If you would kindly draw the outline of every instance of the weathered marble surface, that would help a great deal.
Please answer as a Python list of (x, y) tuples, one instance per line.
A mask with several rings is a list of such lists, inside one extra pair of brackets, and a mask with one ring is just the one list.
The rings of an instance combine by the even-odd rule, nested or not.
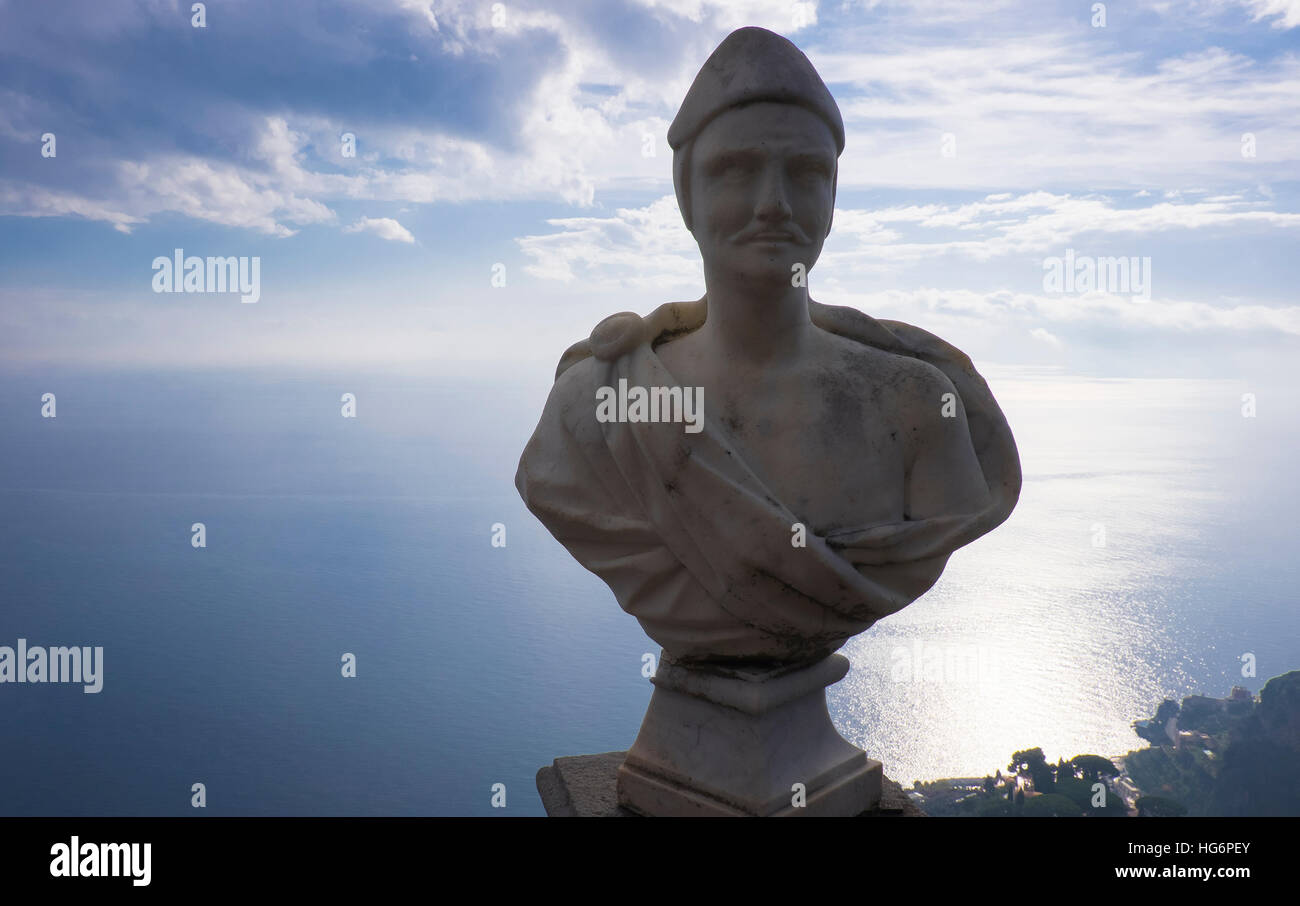
[(676, 662), (666, 654), (653, 679), (655, 690), (638, 735), (619, 771), (619, 803), (642, 814), (686, 817), (727, 816), (846, 815), (874, 808), (881, 796), (882, 765), (841, 737), (829, 717), (824, 689), (845, 676), (851, 664), (843, 655), (835, 654), (807, 666), (758, 669)]
[[(807, 58), (785, 38), (749, 27), (730, 34), (704, 64), (668, 132), (679, 209), (703, 256), (706, 294), (696, 301), (665, 303), (649, 315), (612, 314), (563, 354), (538, 427), (523, 452), (515, 483), (527, 505), (578, 562), (606, 581), (618, 602), (663, 649), (666, 665), (641, 732), (619, 776), (619, 801), (649, 814), (683, 814), (735, 809), (744, 814), (782, 814), (780, 787), (815, 779), (817, 812), (853, 815), (871, 808), (880, 794), (879, 766), (837, 735), (825, 714), (823, 674), (844, 641), (913, 602), (936, 582), (953, 552), (1003, 523), (1018, 500), (1022, 474), (1013, 435), (987, 384), (963, 352), (919, 327), (812, 300), (807, 281), (832, 225), (843, 124), (835, 101)], [(805, 678), (797, 707), (772, 704), (791, 670)], [(701, 405), (702, 417), (687, 424), (672, 416), (670, 390)], [(768, 704), (751, 713), (732, 699), (741, 686)], [(659, 393), (668, 414), (632, 402)], [(619, 388), (617, 418), (601, 398)]]
[[(536, 784), (548, 817), (642, 817), (619, 805), (616, 788), (617, 772), (627, 753), (622, 751), (587, 755), (560, 757), (538, 771)], [(925, 817), (925, 813), (907, 797), (899, 784), (885, 777), (883, 781), (882, 797), (876, 808), (860, 813), (859, 817)]]
[[(725, 40), (701, 71), (671, 129), (679, 202), (704, 259), (706, 295), (698, 301), (667, 303), (645, 318), (629, 312), (612, 315), (563, 355), (538, 427), (522, 454), (515, 484), (530, 509), (579, 562), (606, 581), (618, 601), (667, 652), (680, 659), (791, 662), (818, 660), (879, 619), (907, 606), (935, 583), (953, 552), (1005, 521), (1018, 497), (1022, 478), (1014, 438), (987, 385), (964, 353), (921, 328), (814, 301), (791, 269), (812, 270), (832, 222), (837, 153), (844, 143), (834, 101), (805, 57), (785, 39), (760, 29), (742, 29)], [(703, 430), (689, 433), (679, 421), (601, 421), (596, 402), (602, 386), (702, 388)]]

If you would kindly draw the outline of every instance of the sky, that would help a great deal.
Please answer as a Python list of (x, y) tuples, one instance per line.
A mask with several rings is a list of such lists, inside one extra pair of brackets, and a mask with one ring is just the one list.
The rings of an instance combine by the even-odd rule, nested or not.
[[(341, 369), (548, 382), (561, 352), (609, 314), (703, 294), (699, 256), (676, 208), (665, 132), (700, 64), (732, 28), (758, 24), (788, 36), (810, 57), (840, 105), (846, 127), (833, 232), (809, 281), (813, 298), (920, 325), (963, 348), (981, 369), (1044, 369), (1104, 377), (1204, 377), (1266, 382), (1284, 378), (1300, 343), (1300, 264), (1300, 0), (1140, 0), (1102, 4), (1053, 0), (804, 2), (657, 0), (582, 2), (263, 2), (143, 0), (30, 3), (0, 0), (0, 367), (32, 373), (63, 370)], [(249, 305), (236, 294), (154, 292), (155, 260), (183, 254), (258, 258), (261, 295)], [(1061, 288), (1044, 279), (1059, 262), (1125, 257), (1146, 275), (1144, 292), (1118, 285)]]

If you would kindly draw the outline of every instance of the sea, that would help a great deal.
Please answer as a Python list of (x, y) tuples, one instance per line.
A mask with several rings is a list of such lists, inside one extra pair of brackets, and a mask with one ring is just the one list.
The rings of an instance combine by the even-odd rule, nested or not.
[[(194, 815), (198, 789), (209, 815), (543, 815), (534, 774), (558, 756), (627, 749), (651, 695), (647, 666), (660, 653), (597, 577), (583, 570), (525, 509), (512, 484), (516, 466), (548, 391), (545, 381), (489, 383), (408, 375), (231, 371), (54, 372), (0, 376), (0, 644), (103, 646), (103, 690), (93, 695), (74, 684), (0, 684), (0, 815)], [(844, 645), (853, 670), (827, 694), (834, 723), (900, 783), (1005, 771), (1013, 751), (1040, 746), (1050, 760), (1087, 753), (1118, 755), (1144, 745), (1130, 727), (1167, 697), (1260, 689), (1269, 677), (1300, 668), (1298, 566), (1300, 407), (1292, 388), (1198, 379), (1096, 378), (1045, 368), (993, 368), (984, 371), (1015, 432), (1026, 480), (1018, 507), (1004, 526), (956, 553), (930, 593)], [(45, 393), (54, 394), (55, 418), (41, 417)], [(341, 414), (350, 392), (357, 417)]]

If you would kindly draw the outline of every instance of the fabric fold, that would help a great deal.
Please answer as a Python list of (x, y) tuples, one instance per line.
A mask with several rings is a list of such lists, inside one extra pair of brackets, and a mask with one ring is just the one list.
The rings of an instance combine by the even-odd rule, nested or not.
[(679, 387), (654, 347), (703, 325), (707, 307), (703, 300), (666, 304), (644, 319), (625, 312), (602, 321), (589, 338), (566, 351), (540, 422), (521, 459), (515, 485), (530, 509), (581, 564), (607, 582), (622, 608), (638, 618), (648, 635), (679, 659), (794, 661), (822, 657), (881, 618), (905, 607), (935, 584), (953, 550), (996, 528), (1010, 514), (1020, 491), (1020, 466), (1010, 429), (988, 387), (963, 353), (917, 327), (876, 320), (856, 310), (808, 303), (815, 326), (885, 351), (925, 360), (947, 374), (962, 399), (974, 449), (992, 500), (981, 512), (849, 528), (822, 537), (808, 532), (805, 547), (791, 546), (791, 526), (801, 519), (771, 493), (734, 449), (726, 432), (706, 415), (702, 431), (690, 434), (671, 422), (596, 422), (595, 393), (600, 386)]

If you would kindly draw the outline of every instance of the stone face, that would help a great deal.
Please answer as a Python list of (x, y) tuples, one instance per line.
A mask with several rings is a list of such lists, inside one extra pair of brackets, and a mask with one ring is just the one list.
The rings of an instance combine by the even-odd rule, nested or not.
[[(522, 454), (515, 484), (529, 508), (580, 563), (606, 581), (618, 602), (663, 649), (672, 674), (660, 678), (642, 736), (629, 752), (622, 788), (626, 799), (649, 811), (674, 810), (671, 793), (654, 792), (667, 781), (684, 797), (768, 815), (786, 771), (828, 770), (819, 807), (851, 815), (872, 781), (861, 776), (864, 753), (845, 753), (842, 766), (811, 705), (825, 683), (797, 708), (770, 704), (787, 671), (825, 671), (828, 657), (852, 636), (914, 601), (935, 583), (953, 552), (1004, 522), (1018, 499), (1022, 475), (1013, 436), (987, 385), (964, 353), (919, 327), (813, 301), (807, 281), (831, 227), (843, 126), (834, 100), (806, 57), (785, 39), (760, 29), (742, 29), (723, 42), (696, 78), (671, 129), (675, 188), (685, 224), (698, 244), (704, 265), (705, 295), (695, 302), (668, 302), (646, 317), (627, 312), (612, 315), (564, 353), (538, 427)], [(800, 726), (819, 726), (807, 753), (790, 751), (780, 728)], [(733, 692), (767, 702), (761, 714), (734, 707)], [(724, 764), (740, 771), (725, 791), (709, 780)], [(685, 725), (711, 740), (700, 752), (686, 751)], [(755, 752), (771, 755), (764, 773)]]

